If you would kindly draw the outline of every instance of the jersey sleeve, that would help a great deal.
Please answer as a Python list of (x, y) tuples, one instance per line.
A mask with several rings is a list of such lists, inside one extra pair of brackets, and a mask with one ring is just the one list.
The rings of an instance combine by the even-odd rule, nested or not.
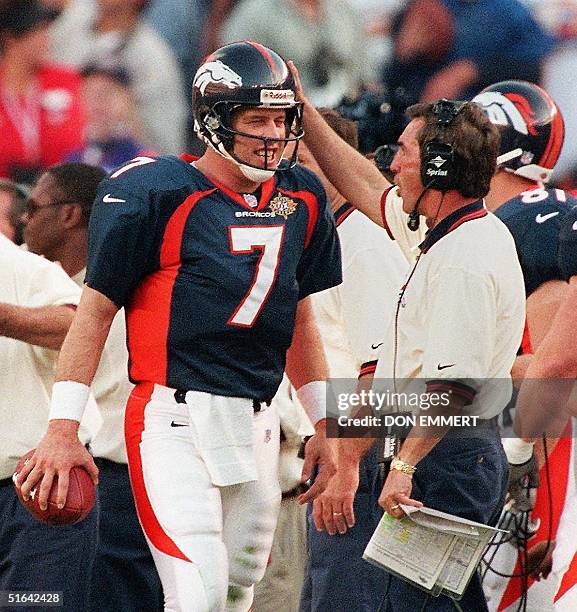
[(318, 214), (315, 226), (308, 243), (302, 255), (297, 268), (297, 278), (299, 285), (299, 299), (338, 285), (342, 282), (341, 259), (340, 245), (337, 233), (334, 217), (328, 205), (324, 191), (322, 187), (317, 191)]
[[(155, 227), (149, 191), (135, 184), (133, 175), (127, 179), (124, 176), (106, 180), (100, 185), (90, 218), (89, 230), (86, 284), (106, 296), (120, 308), (126, 305), (135, 287), (153, 268), (155, 261), (153, 250)], [(139, 173), (136, 169), (126, 175)]]
[(555, 210), (547, 212), (552, 209), (547, 208), (543, 214), (544, 222), (537, 221), (540, 217), (533, 212), (504, 218), (499, 217), (505, 224), (513, 236), (517, 252), (523, 273), (527, 297), (534, 292), (539, 286), (546, 282), (563, 278), (558, 263), (559, 234), (561, 226), (561, 216), (546, 217), (554, 214)]
[(572, 208), (564, 218), (562, 224), (559, 236), (558, 263), (562, 277), (567, 280), (572, 276), (577, 275), (577, 206)]
[(414, 263), (419, 252), (418, 247), (424, 239), (427, 229), (424, 218), (422, 216), (419, 228), (415, 231), (410, 230), (407, 225), (409, 216), (403, 209), (403, 199), (399, 196), (397, 187), (392, 187), (383, 193), (381, 203), (383, 226), (387, 232), (390, 238), (396, 241), (401, 251), (409, 263)]

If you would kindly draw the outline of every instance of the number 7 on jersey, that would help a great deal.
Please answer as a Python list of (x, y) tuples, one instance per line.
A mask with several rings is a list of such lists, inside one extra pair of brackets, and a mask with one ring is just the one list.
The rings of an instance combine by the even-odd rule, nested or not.
[(284, 226), (280, 225), (272, 226), (229, 226), (229, 239), (230, 249), (233, 254), (248, 254), (253, 252), (257, 249), (261, 250), (252, 283), (248, 291), (229, 319), (227, 324), (242, 327), (252, 327), (267, 300), (276, 279), (284, 233)]

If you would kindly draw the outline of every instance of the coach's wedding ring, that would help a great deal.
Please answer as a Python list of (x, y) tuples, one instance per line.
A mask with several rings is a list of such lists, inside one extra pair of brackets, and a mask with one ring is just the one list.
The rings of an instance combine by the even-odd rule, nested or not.
[(399, 504), (398, 504), (394, 504), (396, 505), (391, 506), (390, 510), (393, 511), (401, 507), (400, 506)]
[(344, 514), (341, 512), (333, 512), (333, 514), (332, 512), (333, 516), (341, 516)]

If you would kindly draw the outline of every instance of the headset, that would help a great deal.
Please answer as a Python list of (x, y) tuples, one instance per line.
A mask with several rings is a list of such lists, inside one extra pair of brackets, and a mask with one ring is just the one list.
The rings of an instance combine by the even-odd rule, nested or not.
[[(458, 187), (458, 181), (462, 171), (460, 167), (458, 155), (455, 151), (453, 145), (437, 139), (433, 139), (424, 142), (421, 146), (421, 157), (420, 176), (424, 188), (413, 210), (409, 215), (408, 228), (415, 232), (419, 226), (419, 219), (418, 206), (422, 197), (428, 189), (432, 188), (444, 192)], [(444, 128), (450, 125), (467, 103), (466, 101), (453, 101), (445, 99), (441, 99), (433, 105), (432, 112), (436, 118), (438, 124)]]
[[(421, 147), (421, 180), (424, 187), (437, 189), (441, 191), (445, 191), (456, 188), (460, 170), (457, 155), (452, 145), (435, 139), (424, 142)], [(451, 124), (468, 102), (462, 101), (453, 101), (442, 99), (433, 105), (432, 111), (436, 118), (439, 125), (445, 128)]]

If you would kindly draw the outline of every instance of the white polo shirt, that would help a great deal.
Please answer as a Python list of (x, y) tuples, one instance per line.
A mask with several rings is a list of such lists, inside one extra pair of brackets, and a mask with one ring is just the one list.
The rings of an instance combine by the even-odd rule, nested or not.
[[(0, 480), (11, 477), (20, 457), (35, 446), (46, 432), (51, 391), (58, 352), (32, 345), (0, 335)], [(69, 304), (77, 306), (81, 292), (59, 265), (20, 249), (5, 237), (0, 234), (0, 302), (26, 307), (42, 307)], [(85, 444), (89, 439), (91, 429), (99, 419), (93, 404), (87, 407), (80, 429), (80, 438)]]
[(389, 324), (408, 265), (397, 245), (388, 238), (384, 230), (349, 204), (345, 204), (335, 214), (342, 254), (342, 267), (343, 281), (341, 285), (313, 295), (312, 300), (316, 321), (321, 335), (331, 378), (357, 378), (362, 365), (377, 354), (379, 341), (375, 339), (375, 330), (381, 330)]
[[(396, 391), (410, 390), (448, 391), (462, 395), (469, 402), (464, 411), (488, 419), (500, 413), (509, 400), (512, 388), (510, 373), (522, 336), (525, 318), (525, 293), (522, 273), (512, 236), (503, 223), (485, 209), (481, 200), (453, 212), (428, 233), (420, 248), (421, 255), (408, 279), (397, 317), (390, 324), (384, 339), (375, 373), (375, 390), (379, 390), (377, 379), (384, 379), (383, 387), (389, 387), (391, 378), (396, 380)], [(397, 229), (396, 220), (403, 217), (398, 210), (403, 201), (391, 190), (384, 198), (383, 212), (391, 234)], [(419, 379), (418, 385), (409, 381)]]
[[(116, 314), (111, 326), (97, 371), (91, 386), (99, 408), (102, 419), (102, 424), (93, 438), (90, 445), (94, 457), (104, 458), (119, 463), (127, 463), (127, 458), (124, 433), (124, 421), (125, 409), (128, 398), (134, 386), (128, 379), (128, 352), (126, 342), (126, 329), (124, 308)], [(86, 268), (71, 278), (82, 289), (86, 272)]]

